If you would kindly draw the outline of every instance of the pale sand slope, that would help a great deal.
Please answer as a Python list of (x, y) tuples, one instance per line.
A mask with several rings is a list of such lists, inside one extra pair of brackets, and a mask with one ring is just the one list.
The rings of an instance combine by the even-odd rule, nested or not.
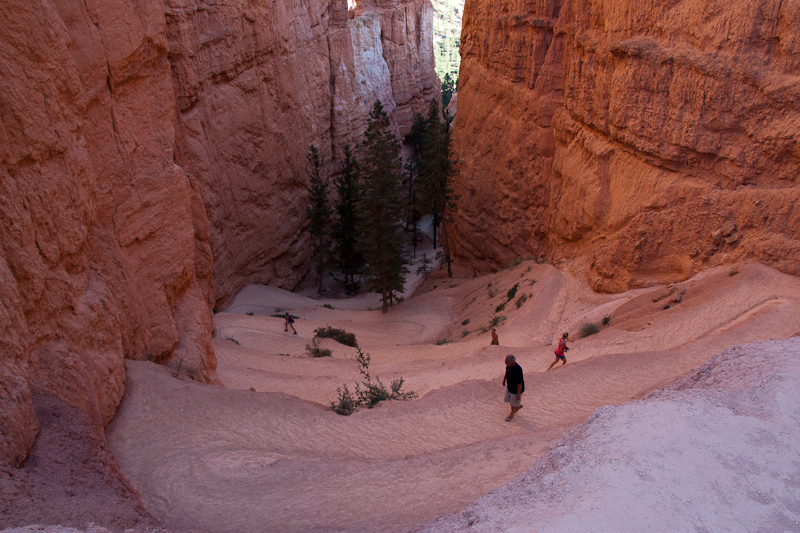
[(777, 532), (800, 531), (800, 337), (787, 340), (762, 342), (730, 348), (681, 380), (639, 402), (598, 409), (589, 421), (569, 433), (520, 477), (459, 512), (423, 529), (427, 532), (564, 531), (752, 531)]
[[(709, 271), (676, 287), (686, 290), (681, 303), (664, 310), (673, 292), (662, 287), (601, 296), (551, 267), (530, 262), (488, 277), (470, 280), (432, 280), (435, 290), (400, 303), (388, 313), (361, 310), (370, 301), (315, 301), (274, 289), (250, 287), (232, 303), (236, 311), (268, 314), (279, 306), (297, 316), (298, 336), (283, 332), (282, 319), (221, 313), (216, 315), (218, 371), (228, 390), (176, 380), (167, 370), (145, 362), (128, 365), (128, 392), (106, 436), (122, 470), (140, 492), (147, 509), (169, 525), (205, 528), (212, 531), (372, 531), (409, 529), (458, 510), (521, 474), (572, 428), (585, 421), (599, 406), (622, 403), (670, 382), (731, 345), (788, 337), (800, 331), (800, 281), (758, 264), (743, 265), (733, 277), (727, 268)], [(360, 380), (352, 350), (327, 339), (322, 345), (333, 348), (335, 357), (315, 360), (304, 353), (316, 327), (336, 326), (355, 333), (362, 349), (372, 355), (371, 372), (386, 382), (403, 375), (407, 387), (423, 396), (414, 402), (392, 402), (344, 418), (325, 408), (340, 385)], [(508, 409), (502, 402), (502, 360), (505, 353), (515, 353), (526, 375), (525, 407), (511, 423), (503, 421)], [(576, 335), (579, 326), (588, 320), (597, 321), (611, 315), (610, 326), (573, 344), (568, 365), (543, 373), (553, 359), (553, 343), (564, 329)], [(508, 317), (498, 329), (502, 346), (488, 347), (489, 334), (474, 331), (487, 324), (514, 284), (519, 284), (516, 295), (499, 314)], [(515, 302), (522, 294), (530, 296), (518, 309)], [(437, 347), (436, 338), (452, 341)], [(668, 426), (675, 418), (654, 423)]]

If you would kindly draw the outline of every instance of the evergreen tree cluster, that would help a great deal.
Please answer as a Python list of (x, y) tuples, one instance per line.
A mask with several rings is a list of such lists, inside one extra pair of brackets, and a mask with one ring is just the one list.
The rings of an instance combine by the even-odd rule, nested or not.
[(449, 73), (446, 73), (443, 80), (441, 84), (442, 98), (442, 108), (446, 109), (452, 97), (452, 94), (458, 90), (458, 77), (454, 81)]
[[(358, 292), (362, 281), (366, 288), (381, 294), (383, 313), (403, 289), (409, 263), (407, 231), (414, 247), (419, 241), (417, 223), (421, 215), (431, 215), (434, 222), (434, 246), (439, 229), (446, 244), (445, 212), (453, 207), (453, 196), (450, 184), (452, 169), (449, 157), (449, 122), (441, 117), (437, 101), (432, 101), (427, 118), (417, 116), (409, 139), (417, 155), (404, 165), (400, 153), (400, 142), (391, 131), (389, 119), (380, 102), (376, 101), (368, 117), (368, 126), (358, 150), (361, 156), (359, 162), (348, 145), (344, 148), (343, 159), (334, 183), (337, 197), (331, 209), (328, 196), (328, 185), (320, 176), (325, 163), (313, 145), (308, 153), (308, 203), (307, 210), (312, 258), (320, 292), (325, 271), (331, 268), (342, 274), (342, 284), (348, 292)], [(445, 255), (449, 268), (449, 250)]]

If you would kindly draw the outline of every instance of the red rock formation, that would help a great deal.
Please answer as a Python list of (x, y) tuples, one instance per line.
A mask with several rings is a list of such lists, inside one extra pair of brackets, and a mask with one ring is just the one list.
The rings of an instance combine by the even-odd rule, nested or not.
[(754, 258), (791, 273), (800, 275), (800, 220), (797, 178), (800, 168), (800, 87), (796, 74), (800, 65), (800, 42), (792, 29), (800, 22), (800, 7), (780, 1), (729, 2), (552, 0), (539, 2), (467, 2), (463, 28), (459, 112), (455, 120), (454, 149), (462, 169), (455, 188), (460, 197), (454, 241), (456, 255), (478, 268), (494, 268), (519, 255), (547, 255), (551, 260), (580, 259), (594, 288), (606, 291), (684, 278), (709, 265)]
[(0, 464), (18, 464), (26, 458), (38, 429), (31, 401), (31, 390), (55, 396), (85, 412), (99, 426), (112, 419), (125, 388), (123, 357), (148, 358), (181, 367), (201, 380), (215, 380), (215, 360), (211, 343), (209, 231), (197, 189), (173, 160), (175, 102), (167, 54), (166, 27), (161, 3), (156, 0), (132, 3), (122, 0), (98, 2), (15, 3), (0, 11), (0, 62), (4, 74), (0, 78), (0, 375)]
[(308, 242), (305, 234), (306, 156), (312, 143), (329, 164), (328, 175), (336, 166), (345, 144), (354, 147), (361, 139), (372, 104), (380, 98), (402, 137), (410, 131), (414, 113), (423, 113), (438, 91), (431, 46), (432, 10), (429, 0), (363, 1), (349, 18), (345, 0), (284, 1), (272, 0), (251, 6), (202, 1), (168, 3), (167, 18), (169, 48), (178, 106), (177, 162), (198, 182), (210, 223), (216, 298), (221, 305), (249, 282), (265, 283), (292, 289), (307, 272)]
[(251, 281), (293, 287), (308, 269), (305, 224), (306, 153), (314, 143), (329, 162), (340, 156), (343, 145), (359, 142), (371, 104), (379, 97), (392, 114), (399, 136), (409, 132), (414, 113), (423, 113), (438, 90), (431, 47), (431, 6), (427, 0), (365, 3), (349, 14), (344, 0), (282, 1), (222, 4), (200, 0), (94, 0), (9, 6), (0, 13), (0, 178), (0, 424), (0, 464), (19, 465), (29, 453), (38, 429), (30, 392), (53, 395), (87, 413), (99, 427), (111, 419), (125, 389), (123, 357), (160, 361), (198, 380), (216, 382), (210, 307)]

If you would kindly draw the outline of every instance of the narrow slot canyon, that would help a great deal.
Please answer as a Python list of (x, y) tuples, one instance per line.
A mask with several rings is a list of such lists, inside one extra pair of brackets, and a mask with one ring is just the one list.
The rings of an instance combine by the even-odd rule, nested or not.
[[(800, 5), (776, 0), (718, 1), (302, 0), (245, 2), (93, 0), (77, 3), (13, 3), (0, 12), (0, 502), (0, 530), (17, 532), (596, 531), (792, 531), (800, 528), (800, 405), (800, 186)], [(523, 409), (509, 413), (505, 380), (507, 355), (513, 355), (524, 376)], [(563, 361), (554, 354), (565, 331), (569, 340)]]

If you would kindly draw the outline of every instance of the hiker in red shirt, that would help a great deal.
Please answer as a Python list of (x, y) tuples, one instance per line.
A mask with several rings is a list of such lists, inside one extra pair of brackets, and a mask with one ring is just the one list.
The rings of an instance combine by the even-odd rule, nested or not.
[(560, 359), (562, 361), (562, 365), (567, 363), (566, 359), (565, 354), (569, 349), (566, 342), (573, 342), (568, 337), (568, 332), (564, 332), (562, 336), (559, 340), (557, 349), (555, 350), (555, 354), (556, 358), (547, 370), (549, 371), (551, 368), (557, 364)]

